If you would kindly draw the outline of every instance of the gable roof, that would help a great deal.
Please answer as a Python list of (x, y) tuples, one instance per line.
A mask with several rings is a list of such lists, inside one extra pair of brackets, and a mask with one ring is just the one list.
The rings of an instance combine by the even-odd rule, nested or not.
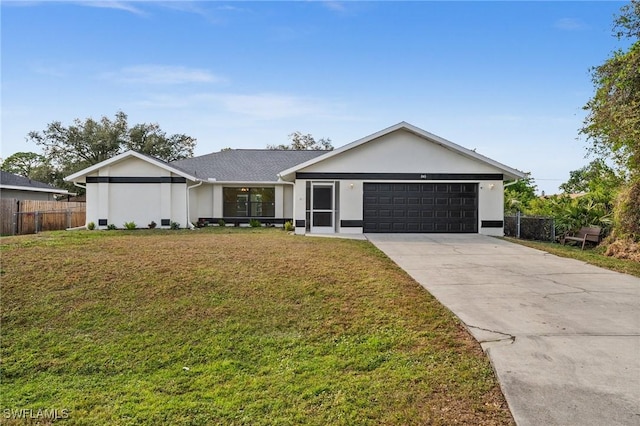
[(442, 147), (468, 158), (482, 162), (501, 170), (507, 179), (518, 179), (526, 177), (526, 173), (517, 170), (454, 143), (403, 121), (397, 124), (338, 148), (323, 155), (304, 162), (287, 169), (283, 169), (278, 175), (282, 178), (289, 176), (300, 170), (312, 165), (328, 159), (347, 151), (399, 130), (405, 130)]
[(130, 150), (88, 167), (64, 178), (65, 181), (76, 181), (94, 172), (103, 167), (120, 162), (128, 158), (133, 157), (143, 160), (177, 175), (193, 181), (198, 179), (185, 171), (161, 160), (155, 157)]
[(55, 187), (45, 183), (33, 180), (23, 176), (17, 175), (4, 171), (0, 171), (0, 189), (9, 189), (27, 191), (42, 192), (60, 194), (70, 194), (67, 190)]
[(170, 164), (188, 172), (204, 180), (213, 180), (223, 182), (277, 182), (279, 173), (283, 170), (314, 159), (325, 154), (327, 151), (301, 150), (240, 149), (233, 149), (175, 161)]

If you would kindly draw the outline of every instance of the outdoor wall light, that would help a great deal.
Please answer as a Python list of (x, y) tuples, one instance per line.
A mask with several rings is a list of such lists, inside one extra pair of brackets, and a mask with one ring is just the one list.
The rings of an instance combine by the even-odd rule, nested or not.
[(490, 190), (493, 190), (495, 186), (495, 184), (490, 184), (489, 187)]
[(354, 185), (352, 182), (350, 185), (350, 189), (353, 190), (354, 186)]

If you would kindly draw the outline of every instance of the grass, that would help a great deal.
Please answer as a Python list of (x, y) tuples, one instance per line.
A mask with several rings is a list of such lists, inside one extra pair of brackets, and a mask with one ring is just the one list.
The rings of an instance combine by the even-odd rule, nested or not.
[(599, 247), (581, 250), (580, 246), (572, 245), (562, 245), (557, 243), (523, 240), (512, 238), (505, 238), (506, 240), (553, 254), (557, 256), (571, 258), (585, 262), (603, 268), (635, 276), (640, 278), (640, 262), (624, 259), (620, 259), (604, 255), (604, 249)]
[[(71, 425), (112, 424), (116, 425), (305, 424), (318, 425), (379, 424), (514, 424), (486, 356), (453, 315), (368, 242), (293, 236), (276, 229), (206, 229), (193, 231), (168, 231), (158, 230), (57, 232), (1, 239), (2, 257), (1, 375), (0, 396), (2, 410), (41, 409), (64, 411), (69, 417), (59, 422)], [(3, 424), (25, 424), (23, 420), (2, 419)]]

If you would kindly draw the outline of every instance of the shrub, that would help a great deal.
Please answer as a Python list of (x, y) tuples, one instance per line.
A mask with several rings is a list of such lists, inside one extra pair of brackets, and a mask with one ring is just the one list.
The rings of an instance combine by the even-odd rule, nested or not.
[(148, 228), (151, 229), (152, 229), (156, 228), (157, 224), (155, 221), (150, 221), (152, 222), (148, 224)]
[(180, 224), (177, 222), (171, 222), (170, 225), (170, 229), (175, 230), (181, 229), (180, 228)]
[(218, 226), (223, 227), (227, 226), (226, 225), (225, 221), (223, 219), (219, 219), (218, 222)]
[(95, 228), (95, 223), (93, 222), (89, 222), (87, 225), (87, 229), (90, 230), (94, 230)]
[(640, 179), (636, 179), (625, 186), (620, 192), (616, 201), (615, 218), (616, 237), (621, 238), (627, 238), (636, 242), (640, 242)]
[(137, 228), (137, 226), (135, 222), (133, 221), (129, 222), (125, 222), (123, 226), (124, 226), (125, 229), (129, 230), (133, 230)]
[(295, 228), (292, 222), (293, 221), (286, 221), (283, 227), (286, 232), (290, 232), (294, 230)]
[(107, 230), (117, 230), (117, 228), (115, 224), (110, 224), (107, 226)]
[(250, 227), (261, 227), (261, 222), (259, 220), (255, 219), (250, 219), (249, 223)]

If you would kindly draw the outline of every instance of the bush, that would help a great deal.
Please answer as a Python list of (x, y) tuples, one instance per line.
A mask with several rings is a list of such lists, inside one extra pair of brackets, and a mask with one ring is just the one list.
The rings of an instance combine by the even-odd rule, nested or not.
[(616, 201), (615, 218), (615, 223), (616, 237), (629, 239), (636, 242), (640, 242), (640, 179), (636, 179), (624, 187), (620, 192)]
[(250, 219), (249, 223), (250, 227), (261, 227), (261, 222), (259, 220), (255, 219)]
[(158, 224), (154, 221), (150, 221), (152, 222), (148, 224), (148, 228), (151, 229), (155, 229), (157, 225)]
[(226, 225), (225, 221), (223, 219), (219, 219), (218, 222), (218, 226), (223, 227), (227, 226)]
[(117, 228), (115, 224), (110, 224), (107, 226), (107, 230), (117, 230)]
[(283, 229), (284, 227), (284, 231), (289, 232), (293, 231), (295, 228), (292, 222), (293, 221), (286, 221), (284, 224)]
[(171, 222), (170, 225), (170, 229), (175, 230), (181, 229), (180, 228), (180, 224), (177, 222)]
[(125, 222), (123, 226), (124, 226), (125, 229), (129, 230), (133, 230), (137, 228), (137, 226), (135, 222), (133, 221), (129, 222)]
[(87, 225), (87, 229), (90, 230), (94, 230), (95, 228), (95, 223), (93, 222), (89, 222)]

